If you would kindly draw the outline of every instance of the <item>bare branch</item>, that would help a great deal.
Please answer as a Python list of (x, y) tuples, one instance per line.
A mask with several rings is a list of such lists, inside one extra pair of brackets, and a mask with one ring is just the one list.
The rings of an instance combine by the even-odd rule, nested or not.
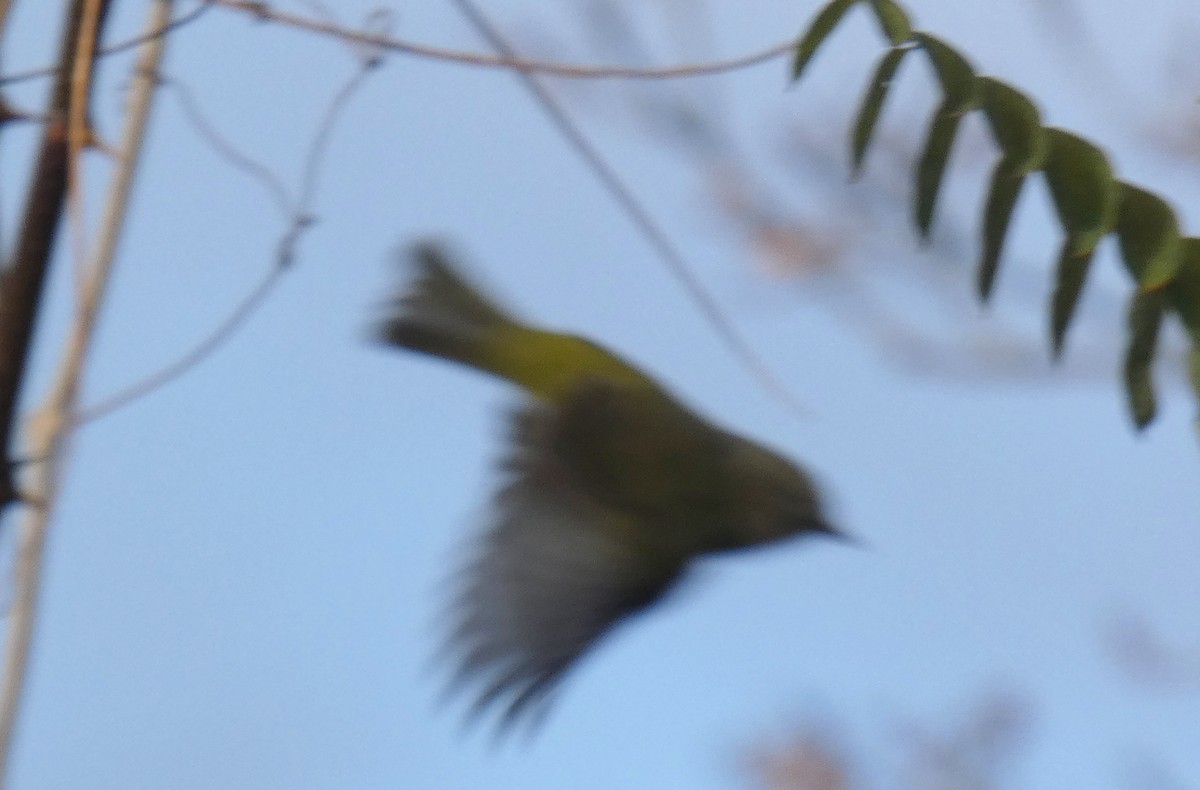
[(103, 417), (145, 396), (177, 379), (197, 366), (227, 342), (246, 322), (265, 300), (286, 270), (283, 266), (273, 265), (255, 287), (211, 333), (174, 362), (136, 384), (79, 412), (74, 421), (77, 426)]
[[(46, 533), (58, 490), (61, 450), (69, 433), (70, 415), (128, 197), (153, 85), (149, 81), (142, 103), (131, 108), (122, 163), (113, 181), (89, 289), (84, 293), (59, 378), (42, 411), (30, 422), (32, 455), (46, 459), (32, 470), (33, 485), (26, 501), (33, 504), (20, 528), (15, 573), (15, 599), (8, 618), (2, 698), (0, 702), (0, 782), (6, 781), (16, 723), (24, 688), (35, 619)], [(0, 312), (4, 315), (0, 361), (6, 378), (0, 386), (0, 397), (7, 398), (3, 429), (10, 433), (41, 291), (66, 191), (68, 161), (65, 114), (83, 103), (91, 89), (91, 72), (76, 67), (80, 58), (92, 59), (110, 4), (107, 0), (76, 0), (68, 8), (51, 110), (15, 262), (6, 272)], [(156, 17), (167, 18), (170, 0), (160, 0), (155, 7)], [(162, 55), (161, 37), (146, 53), (146, 60)], [(11, 466), (5, 465), (6, 482), (12, 497)], [(21, 313), (22, 323), (9, 320), (9, 311)], [(5, 433), (5, 450), (11, 434)]]
[(10, 9), (12, 4), (11, 0), (0, 0), (0, 38), (1, 40), (6, 29), (6, 25)]
[(655, 68), (641, 68), (621, 66), (575, 64), (522, 58), (512, 55), (492, 56), (404, 41), (388, 36), (347, 28), (332, 23), (277, 10), (255, 0), (206, 0), (212, 4), (249, 13), (259, 20), (281, 23), (300, 29), (361, 43), (380, 49), (465, 64), (578, 79), (633, 78), (642, 79), (659, 79), (704, 76), (738, 70), (780, 58), (789, 53), (795, 46), (795, 41), (790, 39), (757, 52), (729, 59)]
[(281, 178), (271, 169), (237, 149), (233, 143), (220, 133), (208, 119), (185, 84), (160, 73), (159, 79), (162, 84), (172, 89), (178, 99), (189, 121), (220, 157), (224, 158), (230, 165), (242, 171), (261, 184), (272, 197), (284, 218), (290, 218), (294, 212), (288, 191)]
[(314, 135), (303, 173), (296, 211), (297, 215), (308, 215), (311, 203), (317, 187), (317, 183), (324, 157), (336, 120), (340, 117), (349, 101), (378, 61), (364, 58), (362, 67), (341, 87), (333, 97)]
[[(766, 388), (777, 396), (798, 414), (804, 414), (806, 409), (789, 389), (756, 354), (729, 321), (716, 301), (695, 275), (690, 264), (630, 188), (572, 120), (561, 105), (528, 69), (518, 67), (516, 74), (569, 144), (573, 148), (650, 245), (733, 354)], [(512, 46), (470, 0), (453, 0), (472, 24), (496, 51), (512, 62), (520, 62)]]
[(235, 166), (259, 180), (276, 198), (289, 223), (278, 244), (276, 257), (263, 277), (226, 318), (192, 348), (168, 365), (133, 385), (85, 409), (74, 418), (76, 426), (104, 417), (148, 395), (187, 374), (227, 343), (248, 321), (267, 299), (295, 258), (295, 249), (300, 237), (314, 222), (311, 207), (328, 143), (337, 120), (342, 114), (349, 100), (379, 61), (363, 54), (360, 67), (334, 95), (314, 134), (302, 173), (300, 194), (294, 204), (281, 179), (265, 167), (239, 152), (212, 128), (182, 85), (176, 81), (168, 83), (178, 91), (190, 117), (210, 143)]
[[(34, 324), (66, 194), (68, 162), (67, 114), (71, 99), (71, 65), (76, 55), (84, 0), (74, 0), (66, 11), (68, 16), (60, 46), (59, 69), (47, 112), (47, 120), (30, 185), (25, 212), (12, 257), (5, 269), (0, 289), (0, 446), (6, 454), (11, 450), (17, 405), (24, 378)], [(16, 499), (11, 468), (7, 463), (0, 472), (0, 508)], [(101, 5), (101, 20), (110, 3), (105, 0)]]
[[(160, 27), (151, 31), (100, 49), (98, 53), (101, 57), (119, 53), (150, 41), (193, 22), (212, 7), (206, 0), (201, 0), (197, 7)], [(58, 66), (46, 66), (39, 68), (0, 76), (0, 86), (46, 77), (53, 76), (58, 70)], [(9, 0), (0, 0), (6, 7)]]
[(84, 182), (83, 153), (93, 143), (95, 136), (90, 123), (90, 111), (87, 90), (92, 83), (99, 24), (100, 0), (85, 0), (83, 17), (75, 56), (70, 77), (72, 84), (67, 116), (67, 138), (68, 150), (67, 185), (68, 229), (76, 271), (76, 284), (82, 286), (82, 266), (86, 253), (86, 208), (84, 202), (85, 186)]

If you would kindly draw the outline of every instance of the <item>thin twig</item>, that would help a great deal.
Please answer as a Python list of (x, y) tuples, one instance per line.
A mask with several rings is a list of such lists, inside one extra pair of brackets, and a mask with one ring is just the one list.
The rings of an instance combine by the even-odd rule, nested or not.
[(75, 426), (94, 421), (124, 407), (179, 378), (197, 366), (228, 341), (254, 313), (270, 293), (286, 269), (273, 264), (256, 286), (214, 330), (200, 342), (177, 360), (132, 386), (77, 413), (74, 420)]
[[(377, 62), (374, 58), (364, 57), (358, 70), (334, 95), (314, 134), (302, 173), (300, 194), (294, 205), (280, 178), (263, 166), (238, 152), (205, 121), (202, 114), (189, 97), (184, 101), (193, 120), (206, 138), (232, 163), (258, 180), (275, 196), (282, 210), (289, 215), (289, 224), (278, 245), (276, 257), (263, 277), (223, 321), (188, 351), (168, 365), (131, 386), (79, 412), (74, 419), (76, 426), (102, 418), (177, 380), (198, 366), (230, 340), (265, 302), (293, 261), (300, 236), (312, 225), (311, 203), (315, 194), (321, 168), (334, 125), (351, 97)], [(189, 96), (178, 82), (171, 82), (181, 96)]]
[[(206, 0), (200, 0), (197, 7), (157, 29), (100, 49), (98, 56), (102, 57), (122, 52), (159, 37), (193, 22), (213, 6)], [(17, 83), (34, 79), (54, 76), (57, 70), (57, 66), (47, 66), (9, 74), (0, 75), (0, 86)], [(0, 0), (0, 4), (7, 6), (10, 0)]]
[(271, 169), (237, 149), (232, 142), (222, 135), (206, 117), (189, 89), (181, 82), (160, 73), (158, 78), (163, 85), (170, 88), (176, 95), (189, 121), (214, 150), (230, 164), (260, 183), (273, 198), (277, 207), (285, 218), (291, 218), (294, 212), (288, 190), (279, 176)]
[(544, 75), (583, 79), (627, 78), (656, 79), (704, 76), (738, 70), (780, 58), (795, 49), (796, 40), (790, 39), (760, 51), (730, 59), (652, 68), (604, 65), (586, 65), (522, 58), (510, 55), (492, 56), (400, 40), (393, 37), (343, 27), (336, 24), (277, 10), (254, 0), (206, 0), (212, 4), (248, 13), (259, 20), (277, 22), (308, 31), (366, 44), (381, 49), (464, 64), (514, 70)]
[[(559, 131), (634, 224), (736, 358), (767, 388), (798, 414), (804, 415), (807, 410), (791, 391), (771, 370), (728, 320), (719, 305), (695, 275), (688, 261), (616, 171), (567, 114), (563, 107), (530, 71), (518, 67), (516, 74)], [(490, 45), (507, 59), (518, 61), (513, 47), (471, 0), (454, 0), (455, 4)]]
[[(32, 503), (20, 528), (15, 575), (15, 597), (8, 618), (2, 698), (0, 702), (0, 783), (8, 780), (12, 743), (30, 656), (46, 538), (53, 509), (57, 501), (66, 444), (71, 433), (71, 414), (76, 400), (100, 306), (107, 285), (136, 170), (155, 84), (152, 75), (161, 59), (166, 40), (160, 36), (144, 46), (125, 129), (120, 162), (113, 176), (86, 287), (82, 294), (56, 382), (42, 409), (29, 420), (31, 456), (44, 459), (31, 468), (28, 502)], [(92, 7), (94, 23), (80, 27), (95, 41), (99, 36), (108, 3), (102, 1)], [(170, 0), (157, 0), (150, 13), (151, 30), (169, 18)], [(70, 47), (71, 57), (94, 56), (94, 46), (84, 43)], [(74, 91), (86, 94), (90, 89), (90, 76), (85, 83), (74, 85)], [(83, 7), (72, 7), (68, 14), (80, 14)]]
[(308, 215), (316, 189), (321, 169), (336, 120), (340, 117), (349, 100), (360, 87), (376, 61), (364, 60), (363, 65), (334, 95), (314, 135), (302, 177), (297, 204), (297, 215)]

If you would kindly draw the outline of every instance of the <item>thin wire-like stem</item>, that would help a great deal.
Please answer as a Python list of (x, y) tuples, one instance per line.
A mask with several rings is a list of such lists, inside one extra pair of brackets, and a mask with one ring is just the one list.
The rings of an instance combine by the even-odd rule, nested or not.
[[(791, 391), (771, 370), (729, 321), (716, 301), (696, 276), (689, 262), (613, 167), (587, 138), (545, 86), (529, 70), (518, 68), (515, 73), (569, 144), (573, 148), (650, 245), (736, 358), (768, 389), (798, 414), (806, 413), (805, 407)], [(468, 20), (496, 51), (508, 59), (517, 60), (513, 47), (471, 0), (452, 0)]]
[(359, 88), (372, 68), (371, 61), (364, 61), (362, 67), (335, 93), (324, 114), (311, 142), (308, 159), (304, 168), (298, 196), (296, 210), (297, 214), (306, 215), (310, 210), (312, 201), (316, 191), (321, 169), (334, 126), (349, 101)]
[[(275, 22), (378, 49), (438, 59), (462, 64), (507, 69), (521, 68), (546, 75), (580, 79), (666, 79), (695, 77), (730, 72), (772, 61), (790, 53), (795, 47), (795, 40), (783, 41), (761, 50), (733, 58), (661, 67), (641, 67), (577, 64), (536, 59), (500, 57), (401, 40), (389, 35), (346, 27), (331, 21), (311, 18), (275, 9), (255, 0), (201, 0), (200, 6), (157, 30), (102, 49), (99, 54), (106, 55), (122, 51), (153, 37), (162, 35), (193, 21), (209, 8), (220, 6), (247, 13), (261, 20)], [(52, 75), (56, 68), (48, 66), (0, 76), (0, 86)]]
[(160, 82), (173, 91), (190, 123), (217, 153), (230, 164), (256, 180), (271, 194), (278, 209), (284, 217), (290, 217), (294, 212), (288, 190), (279, 176), (269, 168), (241, 151), (210, 122), (185, 84), (164, 75), (158, 75)]
[[(101, 56), (106, 56), (122, 52), (189, 24), (213, 7), (207, 0), (199, 0), (197, 7), (168, 22), (159, 28), (102, 48), (97, 52)], [(56, 73), (57, 68), (52, 65), (23, 71), (0, 75), (0, 86), (52, 76)], [(6, 11), (10, 0), (0, 0), (0, 11)], [(0, 30), (3, 30), (3, 16), (0, 16)]]
[(299, 194), (294, 202), (281, 179), (267, 168), (239, 152), (204, 120), (203, 114), (178, 82), (169, 82), (184, 98), (188, 113), (201, 132), (223, 157), (252, 176), (274, 195), (282, 211), (288, 215), (289, 223), (280, 240), (272, 265), (254, 287), (217, 326), (188, 351), (166, 366), (125, 389), (87, 408), (76, 415), (75, 424), (81, 425), (106, 416), (177, 380), (202, 363), (231, 339), (249, 320), (271, 294), (294, 259), (299, 238), (313, 223), (312, 206), (323, 162), (335, 124), (348, 102), (377, 62), (374, 58), (364, 57), (359, 68), (333, 96), (313, 136), (303, 169)]
[[(108, 284), (144, 138), (156, 81), (154, 75), (161, 61), (165, 47), (164, 37), (152, 37), (144, 46), (134, 80), (121, 148), (121, 157), (111, 182), (98, 238), (58, 374), (44, 405), (30, 420), (30, 456), (39, 459), (30, 469), (27, 499), (30, 506), (20, 528), (15, 571), (15, 596), (8, 618), (8, 630), (5, 644), (3, 696), (0, 700), (0, 781), (7, 781), (12, 741), (26, 678), (36, 614), (46, 536), (58, 493), (77, 397), (102, 301)], [(154, 30), (170, 18), (171, 0), (157, 0), (151, 8), (148, 25)]]
[(792, 51), (796, 43), (793, 38), (753, 53), (729, 59), (654, 68), (600, 65), (584, 65), (524, 58), (509, 54), (494, 56), (405, 41), (386, 35), (347, 28), (334, 23), (279, 10), (254, 0), (207, 0), (216, 5), (245, 12), (260, 20), (281, 23), (300, 29), (361, 43), (380, 49), (475, 66), (481, 66), (578, 79), (628, 78), (633, 79), (660, 79), (704, 76), (738, 70), (777, 59)]
[(197, 366), (223, 345), (241, 328), (268, 296), (286, 269), (274, 264), (253, 289), (215, 329), (186, 353), (168, 365), (134, 385), (79, 412), (73, 421), (78, 425), (93, 421), (109, 414), (176, 380)]

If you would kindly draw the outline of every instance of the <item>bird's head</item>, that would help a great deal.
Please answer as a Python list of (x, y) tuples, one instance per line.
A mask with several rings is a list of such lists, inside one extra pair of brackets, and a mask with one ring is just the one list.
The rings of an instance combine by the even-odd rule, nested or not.
[(730, 473), (737, 505), (734, 515), (741, 545), (749, 546), (809, 533), (822, 534), (841, 539), (851, 539), (829, 523), (818, 485), (807, 472), (781, 455), (754, 442), (738, 437), (731, 437), (733, 441), (730, 457)]

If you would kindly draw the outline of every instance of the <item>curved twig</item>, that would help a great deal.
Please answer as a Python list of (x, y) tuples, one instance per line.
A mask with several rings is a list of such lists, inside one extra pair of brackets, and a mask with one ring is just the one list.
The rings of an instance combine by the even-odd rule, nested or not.
[[(222, 322), (192, 348), (168, 365), (131, 386), (94, 404), (76, 415), (74, 425), (81, 425), (106, 416), (177, 380), (202, 363), (232, 338), (263, 304), (293, 262), (299, 238), (314, 222), (311, 207), (324, 157), (334, 125), (351, 97), (377, 63), (374, 58), (364, 57), (361, 66), (334, 95), (315, 132), (304, 165), (299, 196), (294, 205), (281, 179), (265, 167), (239, 152), (205, 122), (199, 110), (189, 98), (185, 103), (204, 136), (237, 167), (248, 173), (275, 195), (280, 206), (288, 216), (289, 223), (278, 244), (276, 257), (263, 277)], [(180, 83), (171, 83), (177, 90), (182, 89)]]
[(370, 71), (374, 68), (379, 61), (367, 58), (362, 61), (362, 67), (335, 93), (328, 106), (314, 135), (303, 173), (297, 203), (297, 214), (308, 216), (322, 164), (334, 126), (349, 100), (359, 88)]
[(635, 79), (658, 79), (692, 77), (717, 74), (741, 69), (777, 59), (790, 53), (795, 48), (795, 41), (790, 39), (757, 52), (729, 59), (654, 68), (600, 65), (585, 65), (523, 58), (510, 55), (493, 56), (404, 41), (388, 36), (356, 30), (312, 18), (277, 10), (255, 0), (206, 0), (212, 4), (248, 13), (260, 20), (282, 23), (296, 28), (369, 45), (380, 49), (470, 65), (499, 68), (543, 75), (582, 79), (626, 78)]
[[(801, 402), (758, 355), (729, 321), (716, 301), (695, 275), (690, 264), (616, 171), (590, 142), (557, 101), (529, 70), (518, 67), (516, 74), (570, 145), (579, 155), (653, 249), (736, 358), (765, 386), (798, 414), (803, 414), (807, 411)], [(464, 15), (485, 39), (508, 60), (519, 62), (512, 46), (471, 0), (453, 0)]]
[(206, 117), (186, 84), (159, 73), (159, 82), (174, 91), (188, 119), (197, 131), (221, 157), (227, 160), (230, 165), (242, 171), (261, 184), (273, 197), (277, 207), (285, 218), (291, 218), (295, 212), (287, 188), (280, 177), (271, 169), (237, 149)]
[(75, 416), (74, 424), (79, 425), (93, 421), (109, 414), (133, 402), (181, 377), (202, 362), (229, 340), (248, 320), (268, 296), (286, 269), (281, 266), (273, 265), (255, 287), (211, 333), (186, 353), (170, 364), (136, 384), (81, 411)]

